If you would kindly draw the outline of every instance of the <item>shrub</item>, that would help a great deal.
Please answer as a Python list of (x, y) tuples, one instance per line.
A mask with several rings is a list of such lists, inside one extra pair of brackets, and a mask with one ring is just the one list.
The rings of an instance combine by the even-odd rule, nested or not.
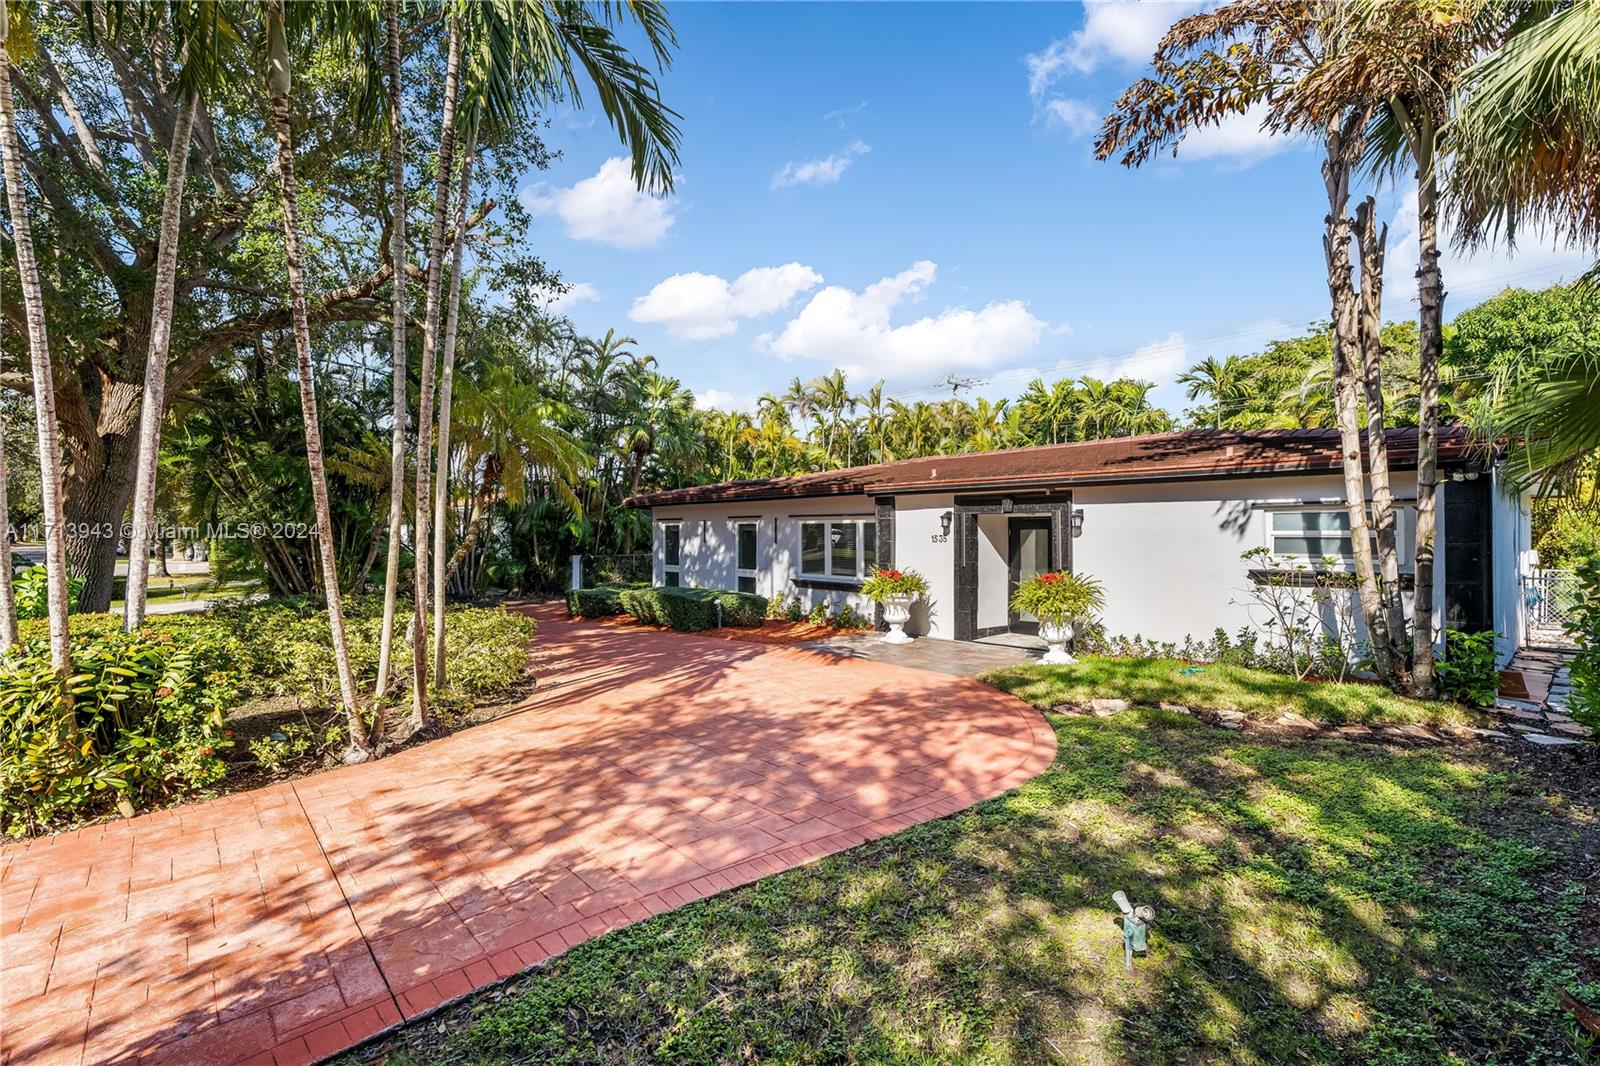
[(850, 604), (845, 604), (831, 621), (833, 626), (840, 629), (848, 629), (857, 630), (872, 629), (875, 625), (874, 620), (871, 616), (865, 615)]
[(583, 618), (612, 616), (626, 613), (622, 603), (622, 589), (615, 586), (600, 586), (602, 587), (570, 590), (566, 595), (566, 600), (569, 616)]
[[(47, 567), (35, 564), (14, 577), (14, 593), (16, 613), (19, 620), (48, 618), (48, 590)], [(68, 593), (69, 611), (75, 610), (84, 584), (83, 578), (68, 575)]]
[(527, 662), (527, 650), (536, 630), (536, 622), (531, 617), (499, 608), (460, 608), (446, 611), (446, 655), (448, 667), (447, 680), (452, 688), (470, 695), (485, 695), (508, 687), (521, 677)]
[(713, 628), (719, 624), (733, 626), (759, 626), (766, 614), (768, 600), (758, 595), (718, 589), (658, 587), (654, 588), (622, 589), (620, 596), (623, 608), (639, 621), (684, 632), (695, 632)]
[(128, 810), (204, 788), (220, 780), (226, 771), (216, 752), (231, 745), (223, 716), (238, 694), (230, 657), (231, 643), (209, 626), (183, 636), (149, 630), (128, 635), (115, 628), (74, 642), (75, 674), (58, 680), (51, 669), (48, 642), (37, 638), (12, 650), (0, 663), (0, 822), (9, 836), (36, 832), (60, 821), (95, 815), (113, 804)]
[(1445, 632), (1446, 645), (1444, 658), (1437, 664), (1436, 672), (1440, 696), (1476, 706), (1490, 706), (1498, 696), (1498, 676), (1495, 647), (1496, 632), (1490, 631), (1471, 633), (1452, 629)]
[(1574, 719), (1600, 733), (1600, 556), (1586, 561), (1577, 568), (1581, 591), (1570, 613), (1567, 629), (1576, 642), (1578, 651), (1570, 667), (1572, 694), (1570, 706)]
[(1010, 601), (1010, 609), (1015, 612), (1032, 614), (1041, 621), (1060, 625), (1070, 620), (1087, 618), (1093, 611), (1102, 609), (1104, 604), (1103, 586), (1092, 577), (1065, 571), (1043, 573), (1020, 582)]

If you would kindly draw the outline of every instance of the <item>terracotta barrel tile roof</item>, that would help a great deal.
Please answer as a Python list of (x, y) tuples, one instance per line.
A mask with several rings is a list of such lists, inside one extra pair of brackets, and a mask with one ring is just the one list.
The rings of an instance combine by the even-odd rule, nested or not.
[[(624, 502), (631, 507), (656, 507), (695, 503), (968, 489), (1036, 488), (1131, 481), (1328, 472), (1340, 469), (1341, 457), (1338, 432), (1330, 429), (1266, 430), (1197, 430), (949, 456), (933, 456), (798, 476), (726, 482), (639, 495)], [(1439, 433), (1439, 461), (1442, 467), (1459, 466), (1486, 457), (1462, 427), (1445, 427)], [(1393, 469), (1413, 469), (1417, 462), (1417, 430), (1393, 429), (1386, 432), (1390, 464)]]

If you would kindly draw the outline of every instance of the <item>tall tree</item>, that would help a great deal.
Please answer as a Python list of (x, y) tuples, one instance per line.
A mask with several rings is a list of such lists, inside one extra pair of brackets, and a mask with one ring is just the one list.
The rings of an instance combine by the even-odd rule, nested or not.
[(267, 85), (271, 120), (277, 148), (277, 167), (280, 189), (284, 251), (298, 379), (318, 537), (319, 556), (342, 707), (350, 742), (345, 758), (349, 762), (363, 761), (374, 753), (376, 738), (371, 738), (360, 712), (347, 641), (341, 591), (339, 581), (312, 362), (310, 329), (301, 256), (298, 209), (294, 173), (294, 150), (290, 117), (291, 61), (287, 33), (285, 0), (263, 0), (267, 47)]
[(406, 269), (408, 256), (402, 77), (402, 40), (398, 0), (384, 0), (386, 83), (392, 269), (391, 354), (392, 390), (389, 511), (384, 591), (375, 695), (380, 701), (389, 689), (405, 504), (403, 482), (405, 478), (409, 400), (408, 389)]
[[(0, 0), (0, 151), (3, 155), (4, 184), (12, 223), (12, 237), (24, 307), (35, 402), (47, 575), (48, 611), (52, 667), (64, 679), (71, 669), (65, 524), (63, 516), (61, 455), (57, 432), (54, 377), (39, 269), (35, 256), (26, 190), (21, 174), (21, 148), (16, 129), (11, 80), (11, 12), (7, 0)], [(9, 572), (9, 555), (2, 561)]]
[(11, 521), (7, 487), (10, 475), (7, 463), (5, 443), (5, 421), (4, 410), (0, 407), (0, 649), (8, 648), (17, 641), (17, 621), (12, 574)]

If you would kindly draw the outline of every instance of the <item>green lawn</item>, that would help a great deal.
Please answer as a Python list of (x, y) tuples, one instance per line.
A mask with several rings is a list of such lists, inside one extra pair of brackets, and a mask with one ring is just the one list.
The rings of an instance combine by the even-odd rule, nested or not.
[(1137, 705), (1156, 706), (1162, 702), (1214, 710), (1240, 710), (1252, 718), (1269, 719), (1290, 710), (1316, 722), (1331, 724), (1361, 723), (1372, 725), (1468, 725), (1478, 721), (1473, 711), (1455, 704), (1412, 700), (1374, 684), (1298, 681), (1289, 675), (1223, 664), (1196, 665), (1168, 659), (1089, 657), (1071, 666), (1024, 665), (991, 672), (982, 679), (1044, 710), (1064, 704), (1085, 705), (1095, 697), (1123, 698)]
[[(1496, 762), (1507, 756), (1486, 746), (1397, 750), (1328, 741), (1279, 744), (1207, 726), (1188, 716), (1138, 709), (1107, 719), (1050, 716), (1061, 746), (1055, 766), (1019, 790), (956, 815), (589, 941), (514, 983), (500, 999), (481, 997), (449, 1015), (441, 1033), (432, 1022), (410, 1029), (390, 1063), (891, 1062), (1578, 1063), (1577, 1037), (1553, 999), (1558, 983), (1600, 1003), (1600, 959), (1573, 936), (1600, 916), (1582, 881), (1582, 853), (1600, 850), (1593, 810)], [(1157, 908), (1151, 953), (1125, 974), (1111, 894), (1119, 888)]]

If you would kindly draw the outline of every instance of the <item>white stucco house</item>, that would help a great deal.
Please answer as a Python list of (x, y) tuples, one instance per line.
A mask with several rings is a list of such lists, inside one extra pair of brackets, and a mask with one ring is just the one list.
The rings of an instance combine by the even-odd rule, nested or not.
[[(1020, 578), (1051, 568), (1090, 573), (1105, 585), (1107, 633), (1176, 642), (1257, 623), (1246, 605), (1253, 567), (1240, 554), (1255, 546), (1320, 569), (1330, 555), (1351, 566), (1338, 434), (1333, 430), (1193, 431), (894, 462), (793, 477), (728, 482), (646, 494), (626, 501), (653, 514), (655, 584), (743, 589), (769, 597), (799, 597), (807, 608), (823, 600), (872, 612), (858, 588), (874, 565), (920, 570), (931, 586), (907, 631), (937, 639), (974, 640), (1009, 631), (1030, 631), (1030, 621), (1008, 611), (1010, 592)], [(1440, 438), (1434, 602), (1440, 627), (1497, 631), (1503, 660), (1523, 642), (1519, 569), (1528, 555), (1530, 532), (1526, 501), (1500, 493), (1491, 458), (1459, 429), (1445, 429)], [(1405, 550), (1402, 581), (1409, 581), (1416, 498), (1416, 431), (1391, 429), (1386, 437)]]

